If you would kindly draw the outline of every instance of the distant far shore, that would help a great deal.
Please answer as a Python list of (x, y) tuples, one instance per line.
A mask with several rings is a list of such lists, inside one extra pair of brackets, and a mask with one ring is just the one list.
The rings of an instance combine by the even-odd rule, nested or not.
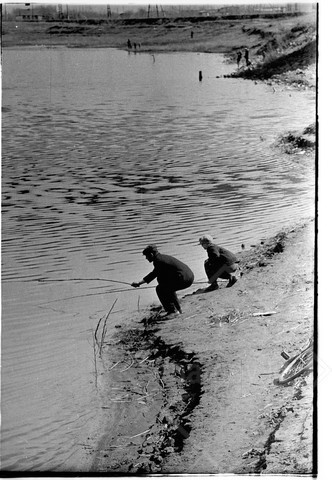
[[(2, 27), (2, 48), (37, 46), (52, 47), (61, 46), (71, 48), (86, 48), (111, 47), (141, 53), (186, 52), (219, 53), (227, 56), (234, 65), (234, 76), (262, 80), (273, 79), (276, 75), (287, 83), (314, 88), (316, 79), (314, 71), (316, 62), (316, 36), (317, 30), (316, 11), (307, 14), (240, 15), (234, 15), (226, 17), (193, 17), (170, 19), (160, 18), (128, 19), (119, 21), (89, 20), (74, 22), (68, 21), (48, 22), (4, 21)], [(244, 57), (245, 47), (249, 50), (249, 64)], [(237, 52), (241, 52), (241, 60), (237, 66)], [(309, 66), (309, 75), (305, 74)]]

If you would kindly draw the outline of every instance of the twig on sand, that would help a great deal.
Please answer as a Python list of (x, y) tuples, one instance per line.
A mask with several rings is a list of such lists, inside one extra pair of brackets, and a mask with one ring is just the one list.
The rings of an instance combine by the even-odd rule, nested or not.
[(120, 362), (121, 364), (121, 360), (117, 362), (109, 369), (111, 370), (116, 367)]
[(128, 437), (131, 438), (129, 439), (133, 438), (143, 435), (146, 433), (147, 433), (151, 430), (149, 429), (146, 430), (140, 433), (133, 436)]
[(145, 393), (138, 392), (134, 390), (129, 390), (130, 393), (142, 396), (144, 397), (147, 396)]
[(110, 399), (111, 402), (120, 403), (131, 403), (131, 400), (117, 399)]
[(251, 315), (255, 317), (258, 316), (269, 316), (274, 314), (278, 314), (277, 313), (276, 311), (269, 311), (267, 312), (262, 312), (252, 313)]
[(129, 366), (122, 370), (119, 371), (122, 372), (123, 372), (129, 369), (130, 367), (131, 369), (132, 364), (133, 366), (134, 360), (132, 360), (131, 364)]
[(187, 317), (185, 317), (185, 320), (187, 320), (191, 318), (195, 317), (199, 314), (195, 314)]
[(280, 335), (286, 332), (287, 331), (295, 330), (296, 329), (300, 327), (302, 325), (300, 324), (296, 326), (288, 329), (286, 330), (284, 329), (276, 334), (276, 335)]
[(246, 318), (240, 322), (239, 321), (239, 325), (245, 322), (245, 321), (249, 320), (249, 317)]
[(139, 362), (139, 364), (141, 364), (145, 362), (150, 356), (149, 354), (148, 356)]
[(130, 442), (124, 445), (109, 445), (109, 448), (124, 448), (131, 445), (134, 442)]
[(150, 381), (149, 379), (145, 387), (144, 388), (145, 392), (148, 393), (148, 392), (147, 388), (150, 382)]
[(157, 374), (157, 372), (154, 372), (155, 377), (162, 387), (164, 390), (165, 386), (165, 385), (163, 381), (160, 376), (160, 375)]

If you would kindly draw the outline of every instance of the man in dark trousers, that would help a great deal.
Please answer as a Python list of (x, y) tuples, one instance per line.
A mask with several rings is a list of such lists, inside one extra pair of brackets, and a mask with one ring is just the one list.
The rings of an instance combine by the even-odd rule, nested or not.
[(237, 65), (239, 69), (241, 58), (242, 58), (242, 54), (241, 51), (238, 51), (237, 56)]
[(234, 254), (228, 250), (215, 244), (212, 237), (209, 235), (204, 235), (199, 240), (199, 242), (203, 248), (207, 251), (208, 257), (204, 264), (205, 269), (210, 285), (205, 291), (207, 292), (215, 290), (219, 288), (217, 280), (219, 278), (228, 279), (229, 281), (226, 287), (231, 287), (236, 283), (237, 279), (235, 275), (238, 265), (238, 260)]
[(249, 60), (249, 49), (247, 48), (245, 48), (244, 53), (244, 57), (246, 62), (246, 66), (248, 66), (252, 63)]
[(156, 288), (156, 292), (161, 303), (166, 312), (167, 316), (174, 316), (182, 313), (178, 298), (176, 292), (179, 290), (185, 289), (192, 285), (194, 278), (194, 274), (188, 266), (179, 260), (169, 255), (160, 254), (156, 245), (148, 245), (143, 251), (143, 255), (145, 255), (147, 260), (154, 265), (154, 269), (139, 282), (133, 282), (131, 285), (136, 288), (145, 283), (149, 284), (152, 280), (157, 279), (158, 283)]

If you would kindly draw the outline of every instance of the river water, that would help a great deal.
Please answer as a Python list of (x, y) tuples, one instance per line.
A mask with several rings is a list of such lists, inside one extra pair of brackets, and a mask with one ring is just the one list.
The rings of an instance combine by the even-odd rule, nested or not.
[[(177, 53), (154, 55), (129, 53), (112, 49), (57, 49), (27, 48), (4, 50), (3, 56), (2, 145), (2, 469), (14, 471), (84, 471), (86, 467), (82, 458), (82, 445), (88, 436), (101, 402), (95, 387), (92, 333), (99, 320), (116, 300), (110, 328), (157, 299), (153, 288), (133, 289), (125, 284), (140, 280), (151, 268), (140, 252), (149, 243), (156, 243), (162, 252), (172, 254), (191, 265), (197, 281), (205, 280), (203, 265), (205, 253), (197, 244), (199, 235), (208, 232), (221, 244), (235, 251), (274, 234), (282, 228), (314, 213), (314, 172), (291, 160), (271, 146), (279, 134), (309, 125), (315, 119), (315, 94), (222, 77), (235, 68), (216, 54)], [(198, 71), (203, 72), (203, 81), (198, 81)]]

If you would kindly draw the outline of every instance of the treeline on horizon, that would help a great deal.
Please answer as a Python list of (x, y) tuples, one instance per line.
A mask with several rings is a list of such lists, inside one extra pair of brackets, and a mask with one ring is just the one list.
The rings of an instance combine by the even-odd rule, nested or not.
[(3, 4), (2, 13), (4, 21), (11, 21), (18, 20), (20, 16), (25, 20), (37, 20), (37, 17), (47, 20), (73, 20), (93, 18), (121, 19), (140, 18), (165, 18), (224, 15), (232, 15), (262, 13), (284, 13), (305, 12), (312, 11), (315, 7), (315, 3), (311, 3), (257, 4), (253, 3), (251, 4), (237, 5), (225, 5), (221, 7), (214, 5), (159, 5), (151, 4), (135, 6), (119, 5), (75, 5), (67, 4), (57, 5), (23, 4), (19, 6), (9, 5)]

